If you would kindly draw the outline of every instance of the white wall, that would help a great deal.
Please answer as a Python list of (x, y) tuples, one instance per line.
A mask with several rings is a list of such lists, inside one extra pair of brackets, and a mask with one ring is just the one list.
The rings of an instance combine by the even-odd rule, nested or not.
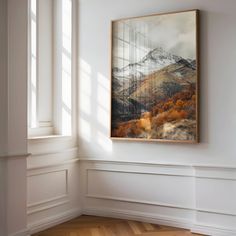
[(6, 167), (5, 162), (2, 157), (1, 159), (0, 157), (0, 210), (1, 208), (0, 215), (0, 235), (5, 235), (6, 233), (6, 210), (5, 206), (6, 202), (6, 194), (5, 196), (6, 190), (5, 178), (6, 174), (5, 171)]
[[(34, 232), (73, 217), (81, 213), (78, 187), (82, 184), (80, 196), (82, 200), (84, 213), (129, 218), (189, 228), (194, 231), (217, 235), (236, 235), (235, 177), (236, 169), (234, 137), (235, 129), (235, 106), (234, 79), (236, 75), (234, 68), (236, 33), (235, 23), (236, 17), (235, 12), (236, 2), (232, 0), (182, 0), (138, 0), (102, 0), (98, 1), (86, 0), (79, 0), (79, 63), (78, 68), (80, 72), (78, 93), (79, 97), (79, 155), (81, 159), (80, 172), (78, 172), (78, 162), (76, 138), (69, 139), (31, 140), (29, 150), (27, 150), (26, 114), (27, 56), (27, 0), (8, 0), (8, 63), (0, 58), (1, 73), (0, 96), (6, 97), (7, 89), (9, 100), (0, 99), (1, 110), (0, 135), (1, 152), (0, 173), (1, 190), (6, 190), (6, 199), (0, 191), (0, 226), (5, 224), (8, 235), (27, 235), (27, 227)], [(152, 143), (120, 142), (113, 142), (108, 138), (109, 130), (109, 101), (110, 97), (109, 58), (109, 39), (110, 21), (117, 18), (196, 8), (201, 9), (201, 143), (196, 145)], [(6, 39), (1, 37), (0, 46), (1, 55), (6, 55)], [(6, 12), (6, 2), (0, 1), (1, 18)], [(0, 29), (6, 31), (6, 23), (0, 19)], [(26, 164), (27, 151), (32, 153)], [(45, 182), (45, 178), (54, 180), (52, 189), (52, 182)], [(6, 66), (8, 66), (8, 83), (6, 79)], [(6, 216), (4, 212), (3, 205), (7, 206)], [(1, 236), (6, 234), (1, 232)]]
[[(236, 128), (235, 118), (236, 114), (235, 110), (236, 102), (234, 89), (236, 72), (234, 62), (236, 55), (235, 47), (236, 31), (234, 24), (236, 17), (235, 12), (236, 2), (232, 0), (221, 1), (203, 0), (185, 0), (181, 1), (173, 0), (151, 0), (147, 1), (125, 0), (114, 1), (110, 0), (95, 1), (89, 0), (81, 0), (79, 8), (80, 58), (81, 62), (80, 87), (80, 104), (81, 130), (80, 155), (86, 157), (94, 157), (124, 160), (179, 163), (190, 164), (194, 163), (219, 165), (223, 164), (228, 165), (236, 164), (235, 132)], [(109, 72), (110, 42), (110, 20), (126, 17), (138, 16), (148, 14), (189, 9), (200, 9), (201, 58), (201, 100), (200, 108), (201, 118), (201, 143), (197, 145), (129, 142), (110, 141), (108, 137), (109, 129), (109, 95), (110, 77)], [(87, 125), (82, 125), (87, 122)]]
[(7, 143), (7, 128), (6, 124), (7, 120), (7, 13), (6, 15), (7, 9), (7, 1), (5, 0), (1, 0), (0, 3), (0, 36), (1, 34), (0, 41), (0, 72), (1, 70), (0, 79), (0, 105), (1, 109), (0, 118), (0, 156), (5, 154), (6, 153)]
[(4, 235), (6, 231), (6, 227), (5, 196), (6, 189), (5, 188), (5, 178), (6, 174), (5, 171), (6, 167), (6, 163), (4, 158), (4, 154), (6, 154), (7, 144), (7, 117), (7, 16), (6, 12), (7, 6), (7, 0), (0, 0), (0, 36), (1, 34), (0, 41), (0, 72), (1, 70), (0, 77), (0, 110), (1, 108), (0, 117), (0, 210), (0, 235)]
[[(79, 56), (80, 60), (79, 93), (79, 156), (82, 160), (81, 173), (83, 180), (83, 207), (85, 212), (96, 214), (136, 218), (190, 228), (194, 231), (199, 231), (215, 235), (236, 235), (236, 204), (234, 200), (236, 196), (235, 187), (236, 162), (235, 155), (236, 108), (235, 82), (236, 72), (234, 63), (236, 56), (235, 44), (236, 40), (235, 15), (236, 4), (235, 0), (185, 0), (181, 1), (173, 0), (118, 0), (103, 0), (99, 1), (85, 0), (79, 0)], [(174, 144), (116, 141), (110, 141), (109, 136), (110, 102), (110, 20), (155, 13), (183, 10), (187, 9), (200, 9), (200, 29), (201, 95), (200, 109), (201, 143), (192, 145), (186, 144)]]
[(6, 194), (7, 202), (7, 221), (8, 235), (20, 234), (26, 232), (27, 223), (26, 214), (26, 168), (27, 146), (27, 97), (27, 12), (28, 14), (27, 8), (28, 4), (27, 0), (15, 1), (17, 0), (7, 0), (8, 6), (7, 12), (8, 16), (8, 123), (7, 127), (8, 131), (7, 164), (6, 176), (7, 196)]
[(8, 71), (8, 137), (8, 155), (12, 155), (25, 154), (27, 151), (27, 84), (27, 16), (28, 10), (27, 8), (28, 4), (28, 0), (15, 1), (17, 0), (9, 0), (8, 3)]
[(26, 128), (27, 80), (27, 0), (23, 0), (19, 1), (11, 0), (6, 1), (2, 0), (0, 3), (1, 31), (0, 50), (1, 54), (0, 65), (1, 72), (0, 89), (0, 117), (0, 191), (0, 236), (13, 235), (27, 235), (26, 208), (26, 163), (27, 151)]

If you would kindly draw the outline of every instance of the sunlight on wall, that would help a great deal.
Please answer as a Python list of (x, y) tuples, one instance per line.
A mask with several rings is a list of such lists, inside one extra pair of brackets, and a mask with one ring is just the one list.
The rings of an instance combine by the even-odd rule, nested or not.
[(37, 15), (37, 8), (37, 4), (36, 0), (31, 0), (30, 5), (31, 3), (31, 19), (30, 23), (31, 27), (31, 33), (30, 37), (31, 37), (30, 43), (31, 49), (30, 48), (31, 54), (31, 62), (30, 60), (31, 65), (30, 69), (31, 71), (30, 84), (29, 88), (30, 90), (30, 95), (29, 93), (30, 99), (30, 110), (29, 114), (30, 114), (29, 120), (30, 124), (30, 127), (33, 128), (37, 127), (37, 21), (36, 23)]
[(100, 147), (105, 151), (108, 152), (112, 152), (112, 142), (108, 136), (109, 135), (102, 133), (104, 132), (97, 131), (97, 142)]
[(104, 130), (109, 130), (109, 108), (110, 100), (109, 83), (107, 78), (100, 73), (98, 73), (97, 79), (98, 77), (97, 94), (97, 101), (98, 105), (97, 110), (97, 119), (100, 125), (101, 125), (106, 129)]
[(99, 125), (104, 126), (102, 127), (106, 130), (108, 130), (109, 118), (108, 113), (105, 109), (100, 106), (98, 106), (97, 111), (97, 120), (99, 124)]
[(72, 40), (72, 4), (71, 0), (62, 0), (62, 109), (62, 134), (65, 135), (71, 135), (72, 131), (72, 116), (71, 112), (72, 104), (71, 98), (72, 98), (71, 90), (72, 74), (72, 61), (71, 63), (72, 58), (71, 54)]
[(92, 114), (91, 113), (91, 90), (92, 92), (91, 83), (91, 68), (88, 63), (81, 59), (80, 62), (80, 84), (81, 90), (79, 94), (80, 106), (81, 111), (85, 114), (88, 115)]
[(110, 83), (108, 79), (100, 73), (98, 73), (97, 76), (97, 83), (98, 81), (97, 88), (97, 105), (96, 103), (97, 109), (97, 134), (96, 136), (98, 145), (104, 150), (108, 152), (112, 152), (112, 142), (109, 136), (110, 126)]
[(80, 134), (80, 138), (81, 138), (86, 141), (89, 142), (91, 141), (91, 126), (90, 122), (86, 120), (82, 117), (80, 117), (79, 120)]
[(88, 143), (93, 143), (93, 147), (96, 149), (98, 148), (104, 151), (108, 152), (112, 152), (112, 143), (109, 137), (110, 113), (109, 114), (110, 100), (110, 93), (109, 91), (110, 83), (108, 79), (100, 73), (97, 73), (95, 78), (96, 80), (92, 81), (94, 73), (93, 74), (92, 68), (89, 63), (82, 59), (80, 59), (80, 65), (79, 88), (80, 88), (79, 95), (79, 106), (80, 110), (79, 115), (79, 131), (80, 139)]
[(79, 99), (80, 105), (79, 122), (80, 138), (85, 141), (90, 143), (92, 134), (91, 133), (91, 95), (92, 91), (91, 84), (91, 73), (92, 71), (90, 66), (87, 62), (82, 59), (80, 59), (80, 71), (80, 77), (79, 75), (80, 81), (80, 86)]

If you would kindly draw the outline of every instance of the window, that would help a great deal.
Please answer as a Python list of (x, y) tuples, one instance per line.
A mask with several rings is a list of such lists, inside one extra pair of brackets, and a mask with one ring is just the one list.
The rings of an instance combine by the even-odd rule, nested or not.
[(30, 0), (29, 35), (29, 58), (28, 103), (28, 137), (40, 136), (61, 135), (71, 136), (72, 132), (72, 125), (73, 101), (72, 86), (74, 74), (73, 73), (73, 57), (72, 53), (73, 41), (72, 35), (73, 17), (72, 8), (73, 0)]

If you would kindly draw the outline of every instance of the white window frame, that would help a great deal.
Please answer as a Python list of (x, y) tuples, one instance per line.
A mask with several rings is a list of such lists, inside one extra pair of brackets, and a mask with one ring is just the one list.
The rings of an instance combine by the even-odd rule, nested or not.
[[(48, 137), (68, 136), (70, 137), (76, 134), (76, 80), (76, 51), (77, 46), (76, 39), (76, 7), (77, 5), (76, 0), (51, 0), (53, 5), (52, 20), (52, 37), (51, 50), (52, 54), (51, 79), (51, 106), (50, 110), (51, 114), (51, 120), (39, 120), (40, 103), (40, 99), (39, 95), (44, 93), (37, 88), (36, 92), (37, 94), (37, 114), (37, 126), (31, 129), (31, 113), (32, 115), (31, 106), (31, 59), (31, 0), (29, 0), (29, 25), (28, 29), (29, 39), (29, 50), (28, 63), (29, 67), (28, 74), (29, 79), (28, 80), (28, 139), (34, 139)], [(71, 53), (70, 58), (70, 76), (69, 74), (71, 92), (69, 94), (63, 93), (62, 84), (62, 75), (61, 70), (62, 64), (60, 65), (58, 58), (62, 57), (62, 40), (62, 34), (58, 31), (62, 30), (62, 16), (63, 12), (62, 5), (63, 1), (68, 1), (67, 4), (71, 4), (71, 37), (70, 42), (71, 46), (70, 51)], [(71, 131), (66, 132), (65, 128), (63, 129), (63, 125), (65, 126), (65, 120), (63, 121), (62, 99), (66, 98), (69, 102), (69, 109), (67, 118), (70, 122), (66, 126)], [(36, 54), (38, 57), (39, 45), (38, 41), (39, 37), (39, 27), (37, 23), (37, 50)], [(38, 60), (37, 61), (37, 84), (40, 84), (39, 75), (40, 74)], [(36, 16), (36, 21), (39, 22), (39, 14), (37, 10)], [(38, 2), (43, 0), (37, 0), (37, 8), (38, 10)], [(44, 66), (41, 65), (41, 71)]]

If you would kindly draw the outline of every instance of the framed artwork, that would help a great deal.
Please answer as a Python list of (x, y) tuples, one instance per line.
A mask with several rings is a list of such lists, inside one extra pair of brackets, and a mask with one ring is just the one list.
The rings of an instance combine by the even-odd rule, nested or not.
[(176, 142), (195, 143), (199, 142), (199, 104), (198, 100), (199, 96), (199, 65), (198, 50), (199, 46), (198, 37), (198, 10), (188, 10), (190, 11), (175, 12), (123, 19), (112, 21), (111, 28), (111, 128), (110, 135), (112, 139), (148, 141)]

